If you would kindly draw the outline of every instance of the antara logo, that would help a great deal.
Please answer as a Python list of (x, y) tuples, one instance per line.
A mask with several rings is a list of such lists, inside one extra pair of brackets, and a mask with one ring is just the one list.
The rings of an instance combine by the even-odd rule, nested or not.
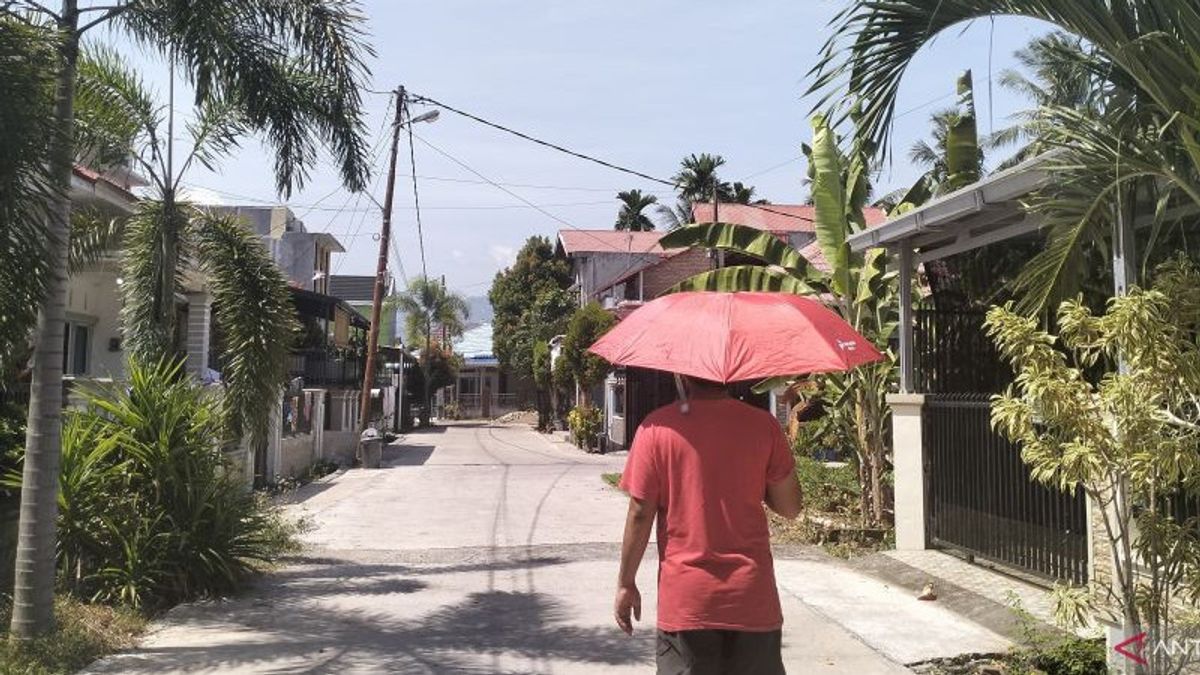
[(1142, 632), (1114, 646), (1114, 651), (1122, 655), (1140, 665), (1148, 665), (1148, 663), (1142, 655), (1147, 637), (1146, 633)]

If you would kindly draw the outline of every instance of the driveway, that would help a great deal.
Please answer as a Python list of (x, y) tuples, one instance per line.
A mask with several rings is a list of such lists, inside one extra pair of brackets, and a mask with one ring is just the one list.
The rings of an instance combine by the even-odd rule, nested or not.
[[(601, 473), (620, 471), (625, 457), (588, 455), (524, 428), (479, 424), (458, 424), (415, 433), (386, 450), (384, 469), (349, 470), (301, 488), (287, 508), (313, 525), (304, 537), (309, 550), (235, 600), (180, 606), (158, 622), (138, 651), (106, 659), (88, 671), (96, 673), (653, 673), (655, 564), (651, 550), (638, 578), (647, 607), (633, 639), (620, 634), (611, 621), (611, 601), (626, 501), (600, 479)], [(902, 609), (915, 602), (907, 593), (858, 578), (816, 551), (790, 551), (779, 564), (785, 618), (785, 659), (792, 673), (898, 673), (919, 647), (908, 640), (891, 650), (873, 634), (890, 635), (889, 622), (905, 623)], [(963, 630), (959, 619), (941, 615), (925, 618), (924, 631), (956, 628), (955, 639), (969, 647), (989, 637)], [(868, 604), (872, 611), (892, 613), (855, 622), (838, 619), (840, 614), (860, 615), (853, 605), (882, 595), (892, 604)]]

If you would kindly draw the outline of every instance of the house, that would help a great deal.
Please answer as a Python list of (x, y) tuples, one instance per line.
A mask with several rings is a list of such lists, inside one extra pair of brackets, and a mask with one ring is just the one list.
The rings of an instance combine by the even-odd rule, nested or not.
[[(376, 275), (341, 275), (335, 274), (329, 277), (328, 294), (344, 301), (363, 316), (369, 320), (372, 313)], [(403, 343), (403, 333), (400, 314), (392, 303), (385, 303), (381, 308), (381, 315), (379, 341), (379, 345), (396, 346)], [(385, 288), (385, 298), (396, 292), (394, 279), (389, 279)]]
[(323, 232), (309, 232), (302, 221), (286, 206), (274, 206), (215, 205), (203, 207), (218, 213), (236, 216), (252, 231), (262, 238), (272, 257), (292, 286), (328, 295), (330, 287), (331, 258), (334, 253), (344, 253), (345, 249), (333, 235)]
[(604, 230), (565, 229), (558, 232), (556, 251), (568, 260), (581, 306), (595, 299), (597, 291), (611, 286), (613, 282), (624, 277), (661, 259), (665, 253), (658, 243), (664, 233), (658, 232), (635, 232)]
[(457, 402), (463, 417), (488, 419), (517, 410), (529, 400), (531, 392), (518, 390), (517, 383), (502, 366), (493, 352), (493, 328), (491, 323), (485, 323), (466, 331), (453, 342), (453, 352), (463, 358), (463, 364), (458, 373), (457, 383), (448, 397)]
[[(67, 286), (64, 364), (64, 375), (68, 382), (78, 379), (112, 380), (123, 378), (125, 371), (125, 358), (122, 333), (119, 321), (121, 302), (120, 287), (122, 283), (119, 256), (109, 255), (70, 275)], [(70, 194), (74, 210), (90, 211), (107, 218), (125, 218), (135, 211), (138, 199), (131, 191), (145, 184), (134, 175), (126, 171), (97, 172), (77, 164), (72, 175)]]

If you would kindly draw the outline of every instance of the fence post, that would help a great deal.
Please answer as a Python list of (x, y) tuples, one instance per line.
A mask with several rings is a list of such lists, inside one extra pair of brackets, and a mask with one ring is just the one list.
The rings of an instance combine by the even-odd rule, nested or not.
[(313, 397), (313, 410), (311, 418), (311, 432), (313, 439), (313, 461), (323, 459), (323, 450), (325, 419), (328, 412), (325, 407), (325, 389), (306, 389)]
[(927, 518), (925, 460), (922, 417), (925, 396), (921, 394), (902, 393), (888, 395), (888, 403), (892, 410), (895, 507), (895, 533), (897, 550), (922, 550), (927, 548)]

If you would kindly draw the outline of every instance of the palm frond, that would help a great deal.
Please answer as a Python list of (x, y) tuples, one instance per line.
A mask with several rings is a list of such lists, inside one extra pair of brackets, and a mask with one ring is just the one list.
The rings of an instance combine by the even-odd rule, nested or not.
[(124, 165), (132, 157), (147, 176), (158, 178), (165, 173), (165, 162), (162, 153), (165, 139), (159, 139), (157, 135), (163, 121), (162, 108), (137, 72), (129, 66), (117, 52), (105, 46), (93, 46), (85, 50), (79, 62), (75, 107), (77, 135), (81, 149), (89, 156), (88, 163), (100, 169)]
[(173, 353), (175, 316), (175, 294), (181, 286), (176, 253), (168, 249), (167, 238), (174, 237), (176, 241), (182, 240), (179, 233), (186, 228), (190, 212), (185, 205), (175, 204), (170, 207), (158, 200), (143, 200), (126, 223), (122, 251), (122, 297), (121, 322), (125, 337), (124, 344), (131, 357), (143, 363), (157, 363)]
[(823, 254), (834, 271), (831, 287), (838, 296), (844, 297), (850, 292), (849, 261), (847, 210), (848, 204), (841, 152), (837, 145), (836, 135), (823, 115), (815, 115), (812, 120), (814, 135), (809, 157), (817, 239)]
[(72, 224), (69, 253), (70, 271), (74, 273), (118, 250), (125, 233), (125, 217), (108, 217), (98, 211), (83, 209), (73, 209), (72, 214)]
[(221, 377), (226, 386), (225, 407), (226, 423), (233, 439), (246, 435), (253, 444), (265, 438), (273, 409), (286, 381), (288, 353), (297, 330), (294, 308), (285, 278), (257, 237), (230, 216), (219, 216), (211, 212), (195, 210), (189, 230), (195, 242), (197, 258), (208, 280), (212, 301), (214, 320), (221, 328), (225, 345)]
[(774, 268), (755, 265), (739, 265), (720, 268), (693, 276), (672, 287), (668, 292), (695, 291), (714, 291), (723, 292), (746, 291), (779, 292), (807, 295), (814, 294), (814, 289), (798, 277)]
[(48, 169), (48, 142), (56, 133), (52, 118), (54, 85), (55, 39), (51, 32), (9, 17), (0, 17), (0, 99), (0, 201), (0, 281), (0, 365), (0, 372), (24, 365), (23, 356), (44, 292), (48, 270), (47, 207), (58, 193)]
[(237, 0), (195, 3), (188, 0), (144, 0), (132, 4), (116, 18), (135, 40), (179, 64), (195, 88), (197, 104), (217, 102), (240, 110), (248, 126), (263, 133), (263, 141), (274, 150), (277, 188), (285, 195), (303, 186), (318, 157), (318, 145), (326, 147), (338, 162), (343, 183), (351, 190), (363, 190), (370, 171), (361, 97), (369, 75), (363, 59), (373, 53), (365, 40), (364, 18), (358, 3), (352, 0)]
[(769, 265), (773, 265), (803, 276), (807, 271), (807, 261), (793, 248), (772, 233), (748, 226), (724, 223), (705, 223), (675, 229), (660, 240), (660, 245), (665, 249), (700, 247), (730, 251), (760, 260)]

